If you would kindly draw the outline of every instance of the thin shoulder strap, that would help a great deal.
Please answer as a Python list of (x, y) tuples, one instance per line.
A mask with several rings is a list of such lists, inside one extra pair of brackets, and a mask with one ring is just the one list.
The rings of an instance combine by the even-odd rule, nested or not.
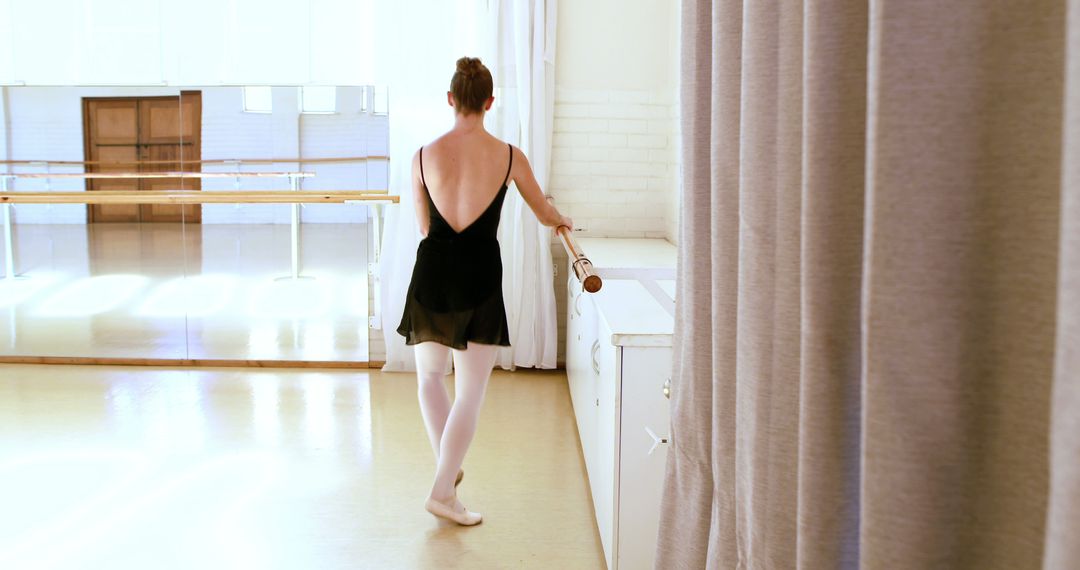
[(510, 174), (512, 169), (513, 155), (513, 149), (512, 145), (508, 142), (508, 146), (510, 153), (510, 157), (508, 169), (504, 181), (503, 186), (507, 186)]
[(426, 182), (424, 178), (423, 162), (422, 161), (423, 146), (421, 146), (419, 150), (419, 160), (421, 176), (423, 185), (425, 189), (427, 189)]

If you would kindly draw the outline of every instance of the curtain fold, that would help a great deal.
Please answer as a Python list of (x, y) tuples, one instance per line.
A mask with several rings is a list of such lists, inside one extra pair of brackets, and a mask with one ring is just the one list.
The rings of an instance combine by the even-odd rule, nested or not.
[(867, 3), (840, 0), (808, 0), (805, 5), (804, 109), (802, 203), (802, 355), (799, 386), (798, 508), (797, 553), (801, 568), (853, 568), (858, 566), (859, 547), (860, 427), (862, 354), (860, 324), (865, 195), (867, 44)]
[(745, 534), (738, 544), (743, 559), (756, 560), (772, 568), (791, 568), (795, 561), (795, 517), (782, 516), (796, 509), (797, 470), (788, 468), (797, 451), (798, 423), (798, 383), (790, 380), (798, 376), (800, 347), (799, 336), (800, 201), (802, 81), (802, 10), (782, 9), (782, 0), (763, 0), (744, 3), (743, 24), (739, 190), (739, 232), (735, 377), (735, 459), (736, 525)]
[(1021, 8), (1002, 2), (942, 6), (929, 1), (872, 4), (868, 198), (864, 312), (864, 362), (862, 552), (863, 566), (881, 568), (902, 564), (912, 567), (1033, 568), (1041, 562), (1046, 502), (1048, 417), (1056, 304), (1062, 120), (1063, 2), (1042, 0)]
[[(734, 386), (718, 379), (734, 377), (734, 336), (719, 334), (735, 325), (735, 280), (737, 275), (738, 183), (720, 176), (713, 163), (720, 163), (730, 172), (738, 172), (738, 137), (740, 98), (730, 90), (713, 93), (711, 86), (715, 78), (735, 87), (740, 83), (742, 1), (682, 2), (680, 88), (683, 186), (680, 217), (675, 321), (677, 329), (673, 351), (673, 380), (682, 384), (671, 399), (671, 438), (677, 444), (670, 449), (663, 490), (656, 568), (703, 568), (707, 559), (711, 568), (736, 568), (734, 462), (727, 460), (735, 454), (734, 431), (723, 427), (734, 419)], [(701, 239), (714, 234), (728, 239)], [(679, 334), (686, 329), (699, 334)], [(721, 131), (715, 123), (728, 127)]]
[[(684, 0), (682, 20), (682, 201), (672, 404), (672, 436), (658, 538), (656, 568), (1080, 568), (1080, 394), (1078, 275), (1077, 70), (1078, 0), (1065, 26), (1065, 2), (943, 4), (926, 0), (907, 2)], [(1066, 85), (1066, 39), (1073, 43)]]
[(1068, 21), (1069, 37), (1067, 57), (1066, 114), (1064, 145), (1063, 191), (1059, 315), (1052, 414), (1049, 515), (1047, 523), (1045, 569), (1080, 568), (1080, 492), (1080, 32), (1080, 0), (1072, 0), (1069, 6)]

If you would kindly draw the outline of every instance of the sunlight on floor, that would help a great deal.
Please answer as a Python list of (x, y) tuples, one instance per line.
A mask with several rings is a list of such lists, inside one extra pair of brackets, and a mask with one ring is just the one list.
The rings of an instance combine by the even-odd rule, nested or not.
[(0, 365), (0, 568), (68, 570), (91, 568), (126, 569), (285, 570), (476, 568), (598, 569), (604, 567), (564, 373), (494, 373), (479, 428), (465, 465), (461, 499), (486, 515), (484, 524), (469, 529), (439, 521), (422, 509), (435, 464), (417, 404), (415, 379), (411, 375), (374, 372)]

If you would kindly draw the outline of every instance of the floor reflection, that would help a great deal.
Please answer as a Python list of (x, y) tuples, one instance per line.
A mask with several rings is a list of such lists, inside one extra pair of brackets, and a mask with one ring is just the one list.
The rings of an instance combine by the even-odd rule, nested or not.
[[(66, 283), (57, 291), (36, 302), (35, 308), (30, 315), (37, 317), (53, 317), (66, 318), (90, 316), (113, 311), (122, 305), (131, 304), (136, 294), (147, 285), (150, 279), (137, 275), (110, 274), (84, 278), (77, 278)], [(32, 280), (34, 275), (26, 275), (28, 280)]]
[(289, 225), (95, 224), (91, 227), (55, 225), (15, 225), (19, 279), (0, 281), (0, 355), (194, 359), (367, 361), (368, 357), (368, 228), (367, 224), (304, 224), (301, 258), (302, 279), (281, 278), (290, 274)]
[(227, 275), (196, 275), (187, 277), (177, 278), (164, 282), (153, 290), (135, 312), (142, 317), (182, 317), (186, 315), (196, 317), (208, 317), (224, 312), (229, 305), (236, 302), (236, 296), (239, 280), (235, 277)]

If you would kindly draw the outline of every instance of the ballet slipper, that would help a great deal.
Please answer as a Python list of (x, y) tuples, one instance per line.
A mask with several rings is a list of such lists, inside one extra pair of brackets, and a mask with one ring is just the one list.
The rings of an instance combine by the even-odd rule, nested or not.
[(428, 498), (425, 503), (425, 509), (433, 515), (443, 518), (464, 526), (470, 526), (478, 524), (483, 521), (481, 514), (469, 511), (464, 507), (455, 495), (452, 499), (452, 505), (448, 505), (431, 497)]

